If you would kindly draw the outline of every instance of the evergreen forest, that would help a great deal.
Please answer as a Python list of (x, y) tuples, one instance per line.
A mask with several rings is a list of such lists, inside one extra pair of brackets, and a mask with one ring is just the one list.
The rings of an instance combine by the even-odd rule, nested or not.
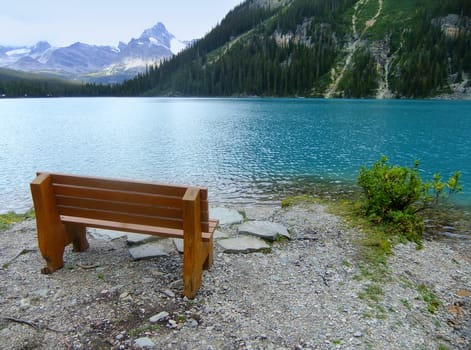
[(0, 94), (19, 96), (283, 96), (324, 97), (378, 97), (382, 90), (390, 98), (422, 98), (450, 92), (453, 84), (463, 83), (466, 88), (471, 88), (471, 0), (269, 0), (247, 0), (232, 10), (205, 36), (177, 55), (147, 69), (133, 79), (115, 85), (79, 84), (53, 80), (18, 78), (0, 71)]

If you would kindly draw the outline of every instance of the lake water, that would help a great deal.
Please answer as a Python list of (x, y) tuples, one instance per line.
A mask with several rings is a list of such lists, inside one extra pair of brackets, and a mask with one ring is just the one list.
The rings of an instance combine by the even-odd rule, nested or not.
[(254, 203), (260, 201), (275, 201), (303, 186), (324, 182), (339, 184), (354, 183), (361, 165), (369, 166), (383, 155), (387, 155), (393, 164), (412, 166), (414, 159), (420, 160), (424, 181), (437, 171), (447, 178), (456, 170), (461, 170), (465, 192), (457, 198), (463, 203), (471, 205), (471, 101), (333, 100), (301, 99), (199, 99), (157, 98), (78, 98), (74, 99), (0, 99), (0, 212), (26, 210), (32, 206), (29, 184), (37, 171), (47, 171), (197, 185), (209, 187), (211, 201), (223, 203)]

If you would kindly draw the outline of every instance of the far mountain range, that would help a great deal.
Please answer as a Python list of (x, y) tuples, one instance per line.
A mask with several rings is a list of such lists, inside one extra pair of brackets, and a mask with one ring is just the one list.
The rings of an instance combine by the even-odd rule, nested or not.
[(106, 46), (100, 46), (78, 42), (66, 47), (54, 47), (46, 41), (41, 41), (33, 46), (4, 46), (0, 45), (0, 67), (19, 71), (39, 73), (55, 77), (88, 82), (117, 83), (135, 76), (137, 73), (145, 71), (146, 66), (154, 65), (164, 59), (170, 57), (184, 49), (191, 42), (178, 40), (173, 34), (168, 32), (164, 24), (159, 22), (153, 27), (145, 30), (139, 38), (131, 39), (128, 43), (120, 42), (118, 47)]

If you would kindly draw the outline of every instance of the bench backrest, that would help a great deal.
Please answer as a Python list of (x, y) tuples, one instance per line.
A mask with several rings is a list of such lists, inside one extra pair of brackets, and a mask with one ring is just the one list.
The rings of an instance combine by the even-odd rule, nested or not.
[[(189, 187), (145, 182), (140, 182), (103, 178), (75, 176), (71, 175), (38, 173), (38, 175), (50, 175), (57, 208), (60, 215), (121, 222), (125, 223), (164, 227), (175, 229), (183, 229), (183, 197)], [(200, 194), (200, 219), (202, 232), (209, 232), (209, 222), (208, 193), (207, 189), (198, 187)]]

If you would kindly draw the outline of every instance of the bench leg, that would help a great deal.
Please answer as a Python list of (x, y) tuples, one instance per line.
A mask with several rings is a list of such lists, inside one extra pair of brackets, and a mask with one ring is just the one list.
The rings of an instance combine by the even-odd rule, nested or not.
[(204, 254), (205, 259), (204, 260), (203, 269), (206, 270), (210, 269), (213, 263), (213, 239), (211, 236), (211, 238), (208, 242), (204, 242), (203, 245), (205, 249), (204, 250), (205, 256)]
[(196, 260), (192, 260), (184, 256), (183, 277), (183, 293), (187, 298), (192, 299), (195, 297), (201, 285), (202, 279), (202, 271), (203, 273), (201, 262)]
[(44, 230), (45, 229), (38, 230), (38, 240), (41, 253), (47, 264), (44, 268), (41, 269), (41, 273), (46, 274), (50, 274), (64, 266), (63, 255), (65, 248), (68, 244), (73, 243), (73, 252), (82, 252), (89, 248), (89, 244), (86, 238), (86, 229), (84, 226), (74, 225), (63, 225), (58, 223), (54, 229)]
[(193, 299), (196, 295), (202, 282), (203, 256), (203, 252), (204, 248), (202, 243), (200, 217), (201, 219), (200, 204), (200, 191), (196, 188), (188, 188), (183, 198), (183, 218), (184, 240), (183, 275), (183, 294), (188, 298)]
[(46, 232), (38, 230), (38, 241), (40, 250), (43, 257), (46, 261), (46, 266), (41, 269), (41, 273), (45, 274), (49, 274), (63, 267), (64, 264), (63, 259), (63, 255), (65, 248), (67, 244), (62, 238), (66, 236), (65, 230), (59, 230), (63, 233), (57, 232), (52, 232), (50, 231)]
[(86, 228), (85, 226), (77, 225), (66, 225), (66, 231), (70, 241), (72, 242), (73, 246), (73, 252), (82, 252), (86, 251), (89, 247), (89, 244), (86, 235)]

